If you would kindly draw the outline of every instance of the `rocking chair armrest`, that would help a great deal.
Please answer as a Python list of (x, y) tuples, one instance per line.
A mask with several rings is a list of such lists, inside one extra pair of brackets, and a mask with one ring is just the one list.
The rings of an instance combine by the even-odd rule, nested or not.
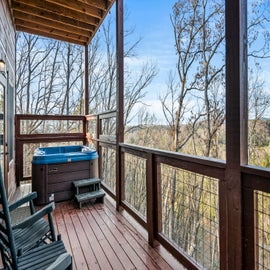
[(72, 258), (69, 253), (64, 253), (62, 254), (57, 258), (55, 262), (53, 262), (50, 266), (45, 269), (47, 270), (55, 270), (68, 269), (66, 268), (72, 264)]
[(33, 193), (30, 193), (14, 202), (10, 204), (9, 204), (8, 208), (9, 206), (9, 211), (13, 211), (14, 210), (20, 206), (31, 201), (36, 198), (37, 198), (37, 193), (35, 192), (31, 192)]
[(54, 202), (51, 202), (51, 203), (43, 207), (43, 208), (36, 212), (32, 215), (28, 217), (21, 222), (12, 227), (13, 229), (24, 228), (30, 226), (34, 223), (47, 215), (48, 215), (49, 219), (51, 219), (51, 214), (54, 210), (55, 209), (55, 205)]

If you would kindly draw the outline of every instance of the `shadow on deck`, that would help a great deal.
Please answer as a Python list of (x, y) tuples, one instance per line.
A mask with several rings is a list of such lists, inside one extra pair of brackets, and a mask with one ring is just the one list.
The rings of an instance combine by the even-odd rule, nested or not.
[[(104, 204), (97, 203), (95, 204), (85, 204), (80, 210), (75, 202), (71, 201), (56, 203), (56, 208), (54, 212), (54, 221), (57, 233), (60, 233), (68, 251), (72, 254), (74, 269), (80, 270), (87, 269), (115, 269), (119, 270), (124, 269), (184, 269), (181, 264), (160, 245), (154, 248), (150, 247), (147, 241), (147, 235), (145, 230), (132, 218), (126, 212), (116, 212), (114, 202), (107, 194)], [(31, 190), (27, 184), (17, 191), (16, 196), (17, 198)]]

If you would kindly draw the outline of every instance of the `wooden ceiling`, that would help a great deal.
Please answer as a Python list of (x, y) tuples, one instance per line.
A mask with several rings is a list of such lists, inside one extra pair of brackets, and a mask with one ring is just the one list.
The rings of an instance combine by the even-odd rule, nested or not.
[(81, 45), (88, 45), (114, 2), (114, 0), (10, 0), (10, 5), (15, 25), (17, 31), (21, 31), (46, 37), (68, 42)]

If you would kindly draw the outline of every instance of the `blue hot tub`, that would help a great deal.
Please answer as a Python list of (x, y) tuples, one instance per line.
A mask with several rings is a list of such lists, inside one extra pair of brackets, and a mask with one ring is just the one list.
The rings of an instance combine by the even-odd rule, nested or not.
[(53, 201), (62, 201), (72, 199), (74, 195), (72, 182), (76, 180), (98, 177), (98, 154), (95, 150), (82, 145), (75, 145), (73, 146), (43, 147), (35, 149), (32, 161), (32, 190), (37, 192), (38, 196), (35, 204), (44, 204)]
[(61, 163), (74, 162), (88, 160), (93, 160), (98, 158), (98, 154), (97, 154), (96, 150), (90, 148), (86, 146), (80, 146), (74, 145), (76, 146), (64, 146), (50, 147), (38, 148), (34, 151), (34, 155), (32, 160), (32, 164), (46, 164)]

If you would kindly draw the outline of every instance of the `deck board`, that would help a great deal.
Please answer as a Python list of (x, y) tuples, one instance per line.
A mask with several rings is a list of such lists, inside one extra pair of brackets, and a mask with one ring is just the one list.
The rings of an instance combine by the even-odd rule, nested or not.
[[(158, 269), (166, 270), (175, 269), (184, 269), (182, 265), (161, 246), (153, 248), (148, 244), (146, 231), (127, 214), (124, 212), (116, 212), (114, 202), (106, 195), (104, 203), (86, 204), (79, 210), (76, 202), (70, 201), (56, 203), (56, 208), (53, 214), (56, 232), (61, 234), (62, 239), (68, 251), (73, 257), (73, 270), (80, 270), (88, 269), (99, 270), (120, 269), (129, 270), (138, 269), (142, 270), (147, 269), (153, 270)], [(25, 192), (21, 192), (16, 195), (17, 199), (21, 195), (25, 194)]]
[[(142, 247), (140, 244), (140, 235), (137, 234), (137, 232), (133, 232), (127, 227), (125, 223), (120, 222), (119, 217), (116, 218), (112, 213), (107, 213), (112, 221), (113, 222), (118, 225), (116, 226), (121, 228), (121, 230), (122, 236), (137, 255), (140, 258), (139, 267), (143, 269), (145, 266), (145, 269), (161, 269), (155, 263), (153, 260), (149, 260), (149, 257), (143, 246)], [(147, 246), (148, 248), (148, 244), (145, 240), (143, 245)]]
[(115, 270), (115, 267), (120, 267), (117, 269), (132, 269), (134, 268), (133, 264), (130, 259), (127, 255), (124, 248), (121, 246), (117, 239), (115, 235), (117, 229), (115, 228), (111, 231), (107, 224), (106, 224), (102, 218), (104, 211), (101, 211), (95, 207), (93, 207), (94, 211), (91, 211), (92, 215), (100, 229), (102, 233), (106, 238), (107, 241), (111, 247), (111, 248), (117, 257), (120, 258), (120, 262), (121, 266), (112, 266)]
[(102, 224), (100, 227), (99, 225), (96, 221), (93, 215), (94, 210), (94, 206), (92, 209), (87, 208), (86, 207), (85, 212), (87, 216), (88, 223), (91, 225), (93, 234), (95, 234), (95, 235), (97, 239), (97, 244), (101, 247), (103, 254), (108, 260), (112, 269), (124, 269), (119, 258), (110, 244), (110, 243), (106, 237), (106, 236), (102, 227)]
[[(121, 214), (115, 211), (110, 204), (107, 204), (105, 211), (110, 208), (110, 212), (107, 212), (107, 214), (115, 224), (119, 224), (119, 223), (123, 225), (122, 230), (123, 237), (125, 237), (127, 241), (133, 249), (135, 249), (137, 253), (143, 261), (147, 267), (147, 269), (173, 269), (164, 258), (162, 258), (156, 250), (150, 246), (146, 240), (146, 234), (144, 238), (137, 230), (138, 226), (138, 223), (135, 229), (132, 224), (130, 224), (128, 220)], [(174, 265), (175, 269), (183, 269), (177, 261)]]
[[(104, 221), (111, 232), (114, 235), (118, 242), (120, 247), (124, 250), (128, 257), (131, 261), (133, 265), (140, 267), (140, 269), (147, 269), (147, 268), (139, 256), (134, 249), (129, 241), (124, 237), (125, 231), (123, 224), (119, 223), (119, 222), (115, 224), (110, 218), (108, 215), (108, 209), (104, 210), (104, 208), (103, 207), (103, 211), (100, 216), (101, 216), (102, 220)], [(95, 208), (98, 208), (100, 206), (95, 205)]]

